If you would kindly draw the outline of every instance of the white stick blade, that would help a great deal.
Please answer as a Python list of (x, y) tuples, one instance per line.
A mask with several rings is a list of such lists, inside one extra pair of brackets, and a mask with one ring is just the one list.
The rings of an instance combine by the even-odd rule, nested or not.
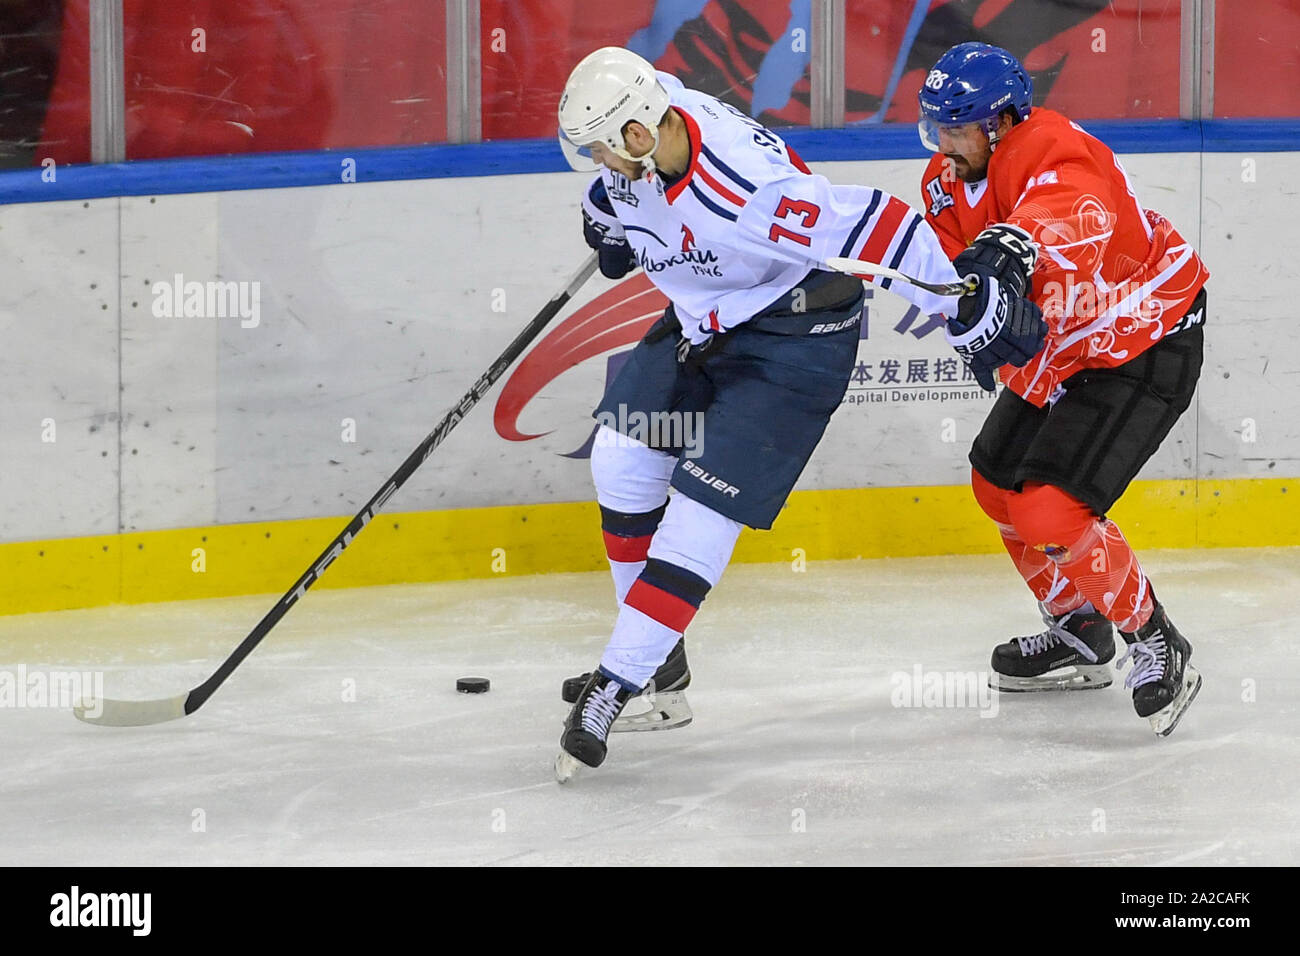
[(161, 723), (186, 716), (184, 707), (188, 694), (183, 694), (175, 697), (142, 701), (128, 701), (108, 699), (94, 699), (84, 700), (75, 706), (73, 712), (77, 719), (87, 723), (105, 726), (143, 726)]
[(870, 276), (878, 279), (883, 278), (905, 278), (902, 274), (882, 265), (846, 257), (833, 257), (826, 260), (826, 264), (838, 271), (862, 277)]

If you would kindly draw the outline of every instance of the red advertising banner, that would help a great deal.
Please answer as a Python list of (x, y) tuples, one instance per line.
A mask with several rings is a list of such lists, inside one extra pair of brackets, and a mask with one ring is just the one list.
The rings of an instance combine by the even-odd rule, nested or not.
[[(446, 5), (416, 0), (124, 0), (127, 155), (132, 159), (439, 142), (446, 139)], [(811, 0), (506, 0), (480, 0), (482, 127), (485, 140), (553, 136), (557, 101), (568, 72), (582, 56), (601, 45), (626, 45), (668, 71), (775, 127), (810, 123)], [(846, 0), (845, 46), (846, 122), (915, 121), (917, 92), (926, 70), (948, 46), (973, 38), (1003, 46), (1022, 59), (1035, 82), (1035, 101), (1079, 119), (1172, 118), (1179, 114), (1180, 4), (1139, 0)], [(24, 161), (83, 162), (89, 160), (89, 0), (41, 0), (19, 8), (0, 7), (0, 66), (8, 80), (2, 137)], [(1215, 116), (1300, 116), (1300, 4), (1292, 0), (1254, 0), (1248, 5), (1219, 4), (1214, 41)]]
[[(417, 0), (124, 0), (124, 27), (127, 155), (129, 159), (423, 143), (446, 139), (446, 16), (443, 4)], [(85, 82), (89, 72), (89, 0), (66, 0), (58, 67), (38, 153), (64, 163), (89, 160), (89, 121)]]

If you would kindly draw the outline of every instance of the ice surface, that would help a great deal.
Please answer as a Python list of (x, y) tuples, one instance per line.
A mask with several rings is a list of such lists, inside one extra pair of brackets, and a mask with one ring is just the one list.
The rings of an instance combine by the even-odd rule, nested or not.
[[(1121, 682), (1101, 691), (1001, 696), (995, 707), (895, 707), (903, 675), (985, 671), (993, 642), (1041, 628), (1034, 608), (1007, 559), (992, 556), (874, 561), (731, 567), (688, 634), (695, 724), (682, 730), (615, 736), (606, 766), (560, 788), (550, 771), (562, 719), (561, 680), (595, 664), (613, 619), (612, 588), (605, 574), (563, 575), (310, 593), (196, 715), (161, 726), (125, 729), (88, 726), (55, 708), (1, 708), (5, 772), (0, 780), (0, 864), (19, 864), (1011, 864), (1295, 864), (1300, 861), (1300, 659), (1295, 646), (1300, 598), (1300, 549), (1150, 553), (1144, 561), (1171, 616), (1192, 642), (1205, 686), (1173, 736), (1161, 740), (1134, 714)], [(102, 669), (109, 697), (151, 697), (182, 693), (207, 676), (270, 606), (275, 596), (0, 617), (0, 670)], [(456, 694), (453, 681), (464, 674), (490, 676), (493, 690), (483, 697)]]

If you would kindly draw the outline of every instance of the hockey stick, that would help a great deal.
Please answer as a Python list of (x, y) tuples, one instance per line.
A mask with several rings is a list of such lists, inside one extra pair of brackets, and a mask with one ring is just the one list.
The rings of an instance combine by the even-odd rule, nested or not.
[[(959, 283), (934, 284), (925, 282), (879, 264), (843, 257), (833, 257), (826, 260), (827, 264), (838, 271), (864, 278), (871, 276), (878, 278), (889, 278), (901, 280), (938, 295), (947, 296), (962, 296), (973, 294), (978, 288), (978, 279), (972, 275), (968, 275)], [(1000, 371), (994, 370), (995, 381), (1001, 382)]]
[(868, 276), (901, 280), (920, 288), (942, 296), (963, 296), (974, 292), (978, 286), (978, 280), (970, 276), (957, 283), (928, 283), (879, 264), (843, 257), (833, 257), (825, 261), (830, 267), (839, 271), (862, 277)]
[(383, 485), (208, 679), (187, 693), (168, 698), (142, 701), (113, 700), (83, 701), (74, 708), (74, 715), (83, 722), (111, 726), (140, 726), (160, 723), (192, 714), (207, 700), (353, 540), (523, 352), (592, 274), (597, 267), (598, 257), (593, 252), (570, 279), (566, 286), (551, 299)]

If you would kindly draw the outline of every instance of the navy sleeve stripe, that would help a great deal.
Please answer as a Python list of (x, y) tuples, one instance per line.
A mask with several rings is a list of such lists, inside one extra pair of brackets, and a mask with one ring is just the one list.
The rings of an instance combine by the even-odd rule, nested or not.
[[(919, 215), (913, 215), (912, 220), (902, 238), (889, 265), (890, 269), (897, 269), (903, 257), (915, 231), (922, 220)], [(886, 279), (880, 283), (883, 288), (888, 289), (894, 280)]]
[(694, 182), (689, 182), (688, 187), (702, 205), (716, 214), (732, 222), (737, 222), (738, 216), (726, 210), (709, 200), (697, 187)]
[(853, 249), (867, 223), (873, 215), (881, 199), (881, 191), (875, 190), (871, 201), (863, 215), (854, 227), (840, 252), (840, 257), (851, 257)]
[(916, 230), (921, 221), (920, 215), (913, 215), (912, 220), (905, 233), (889, 265), (890, 269), (897, 269)]
[(755, 185), (740, 175), (719, 159), (705, 144), (701, 142), (701, 151), (718, 170), (726, 175), (738, 185), (752, 194), (758, 189)]

